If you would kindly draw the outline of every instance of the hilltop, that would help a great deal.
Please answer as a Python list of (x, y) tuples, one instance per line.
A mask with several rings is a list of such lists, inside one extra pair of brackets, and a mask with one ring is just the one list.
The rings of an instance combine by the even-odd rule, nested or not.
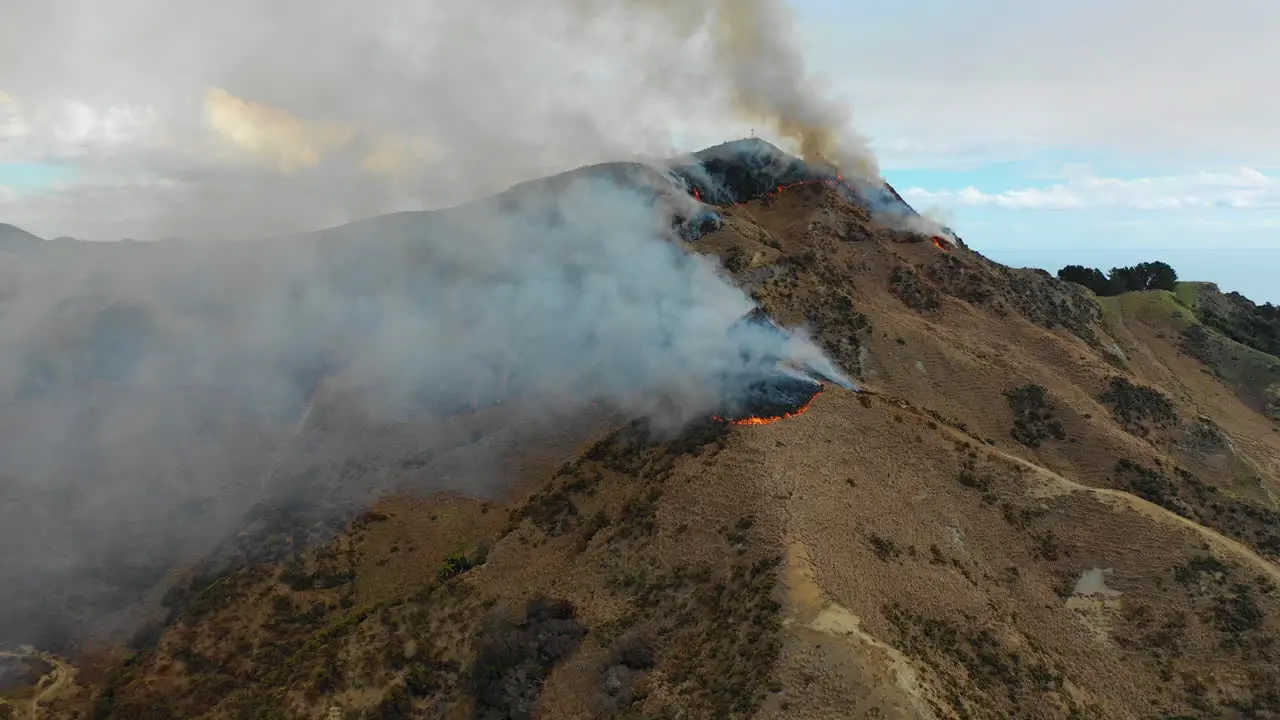
[[(31, 658), (27, 681), (47, 673), (44, 687), (11, 690), (16, 718), (30, 703), (57, 717), (526, 717), (1009, 718), (1275, 717), (1280, 714), (1276, 638), (1280, 631), (1280, 421), (1274, 412), (1276, 357), (1247, 344), (1242, 303), (1197, 284), (1104, 297), (1038, 270), (1002, 267), (961, 244), (886, 226), (863, 196), (791, 162), (719, 166), (721, 196), (690, 204), (691, 174), (631, 168), (614, 177), (655, 187), (654, 202), (678, 203), (676, 239), (687, 253), (711, 257), (779, 326), (805, 327), (858, 388), (829, 384), (788, 417), (752, 425), (698, 418), (673, 437), (623, 415), (581, 408), (534, 432), (506, 424), (508, 397), (441, 419), (370, 420), (335, 370), (352, 361), (342, 340), (297, 351), (326, 359), (267, 414), (191, 390), (174, 400), (218, 410), (170, 429), (181, 442), (163, 460), (230, 488), (267, 479), (279, 488), (230, 542), (209, 538), (226, 562), (177, 571), (157, 561), (133, 586), (158, 587), (168, 612), (123, 647), (63, 644), (70, 660)], [(361, 290), (399, 275), (421, 229), (440, 217), (406, 214), (282, 242), (261, 273), (283, 272), (296, 248), (314, 242), (337, 281)], [(44, 409), (68, 388), (92, 387), (106, 403), (128, 358), (102, 350), (88, 369), (63, 371), (51, 349), (46, 373), (19, 407)], [(494, 458), (485, 492), (446, 479), (460, 468)], [(313, 508), (350, 499), (362, 512), (334, 520)], [(149, 337), (149, 323), (124, 312), (111, 327)], [(94, 327), (96, 314), (63, 308), (71, 327)], [(105, 444), (92, 461), (110, 462), (129, 447)], [(151, 473), (162, 459), (130, 460)], [(781, 183), (775, 169), (804, 176)]]
[(43, 239), (22, 229), (12, 225), (0, 223), (0, 252), (12, 254), (25, 254), (37, 249), (46, 242)]

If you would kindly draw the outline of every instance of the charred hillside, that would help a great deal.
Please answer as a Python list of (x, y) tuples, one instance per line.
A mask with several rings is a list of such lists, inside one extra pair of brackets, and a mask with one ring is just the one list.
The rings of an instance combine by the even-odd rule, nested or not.
[[(673, 180), (701, 202), (720, 207), (742, 204), (806, 185), (824, 185), (845, 199), (874, 213), (880, 222), (897, 227), (912, 227), (925, 224), (916, 211), (887, 183), (875, 184), (862, 179), (845, 177), (838, 168), (816, 166), (788, 154), (758, 137), (732, 141), (693, 153), (689, 158), (671, 162)], [(949, 243), (961, 243), (947, 228), (936, 228)]]

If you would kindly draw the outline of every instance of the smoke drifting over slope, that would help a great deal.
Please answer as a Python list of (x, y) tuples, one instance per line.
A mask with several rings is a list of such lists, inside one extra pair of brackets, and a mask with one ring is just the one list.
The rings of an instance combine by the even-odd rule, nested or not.
[[(60, 625), (92, 620), (128, 603), (175, 562), (198, 556), (236, 530), (254, 505), (323, 496), (341, 511), (397, 484), (487, 491), (500, 482), (497, 451), (596, 406), (670, 427), (717, 410), (726, 392), (783, 357), (841, 379), (811, 343), (761, 330), (727, 331), (752, 305), (707, 262), (668, 242), (673, 216), (696, 204), (651, 166), (622, 165), (528, 183), (492, 200), (436, 213), (401, 212), (317, 233), (244, 244), (227, 238), (297, 232), (392, 210), (444, 206), (551, 172), (596, 161), (671, 155), (673, 122), (720, 130), (732, 121), (762, 122), (798, 146), (806, 159), (866, 184), (872, 208), (889, 208), (872, 156), (839, 102), (824, 97), (806, 72), (780, 2), (420, 2), (227, 2), (180, 8), (154, 0), (127, 0), (107, 13), (89, 0), (17, 0), (0, 31), (1, 80), (23, 114), (3, 150), (18, 160), (73, 160), (79, 185), (26, 197), (6, 219), (37, 219), (36, 231), (96, 237), (185, 235), (219, 242), (53, 244), (0, 262), (0, 586), (0, 642)], [(471, 455), (454, 452), (474, 439), (459, 414), (496, 441)], [(61, 125), (56, 111), (63, 97), (77, 98)]]
[[(324, 499), (338, 515), (395, 486), (450, 487), (484, 494), (503, 482), (495, 464), (447, 462), (457, 419), (490, 413), (488, 436), (530, 424), (552, 430), (567, 415), (611, 410), (619, 417), (642, 416), (669, 430), (715, 411), (750, 378), (771, 374), (780, 358), (844, 383), (842, 376), (812, 344), (763, 323), (736, 323), (753, 305), (707, 258), (686, 253), (672, 235), (673, 215), (691, 200), (655, 170), (633, 164), (583, 170), (514, 188), (497, 198), (445, 211), (391, 215), (311, 235), (215, 246), (181, 243), (57, 244), (27, 259), (0, 323), (0, 475), (7, 480), (0, 510), (0, 585), (21, 589), (0, 601), (0, 634), (34, 627), (30, 613), (56, 606), (42, 599), (77, 596), (93, 611), (125, 603), (173, 562), (198, 556), (235, 529), (254, 505)], [(409, 460), (435, 454), (441, 462)]]

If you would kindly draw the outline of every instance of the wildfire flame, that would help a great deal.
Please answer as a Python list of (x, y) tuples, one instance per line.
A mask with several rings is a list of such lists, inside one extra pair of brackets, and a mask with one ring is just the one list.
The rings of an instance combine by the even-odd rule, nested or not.
[(930, 238), (934, 245), (945, 252), (950, 252), (950, 249), (944, 239), (938, 236), (934, 236)]
[(810, 407), (818, 394), (822, 393), (821, 387), (810, 400), (794, 411), (777, 416), (767, 417), (750, 417), (736, 420), (732, 420), (717, 416), (714, 417), (715, 420), (729, 423), (737, 425), (764, 425), (771, 424), (786, 419), (796, 417), (806, 412)]

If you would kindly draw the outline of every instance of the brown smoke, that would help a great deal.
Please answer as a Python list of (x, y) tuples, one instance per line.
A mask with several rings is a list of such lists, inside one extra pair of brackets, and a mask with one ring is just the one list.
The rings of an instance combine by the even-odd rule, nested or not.
[(879, 166), (865, 138), (852, 127), (852, 112), (846, 104), (824, 94), (817, 79), (809, 74), (789, 10), (781, 0), (569, 0), (587, 19), (600, 19), (606, 9), (619, 9), (656, 20), (665, 36), (658, 39), (683, 44), (692, 42), (705, 30), (713, 52), (713, 73), (729, 90), (736, 110), (746, 120), (767, 124), (779, 137), (795, 142), (797, 151), (806, 161), (834, 166), (850, 176), (863, 178), (876, 185), (882, 183)]

